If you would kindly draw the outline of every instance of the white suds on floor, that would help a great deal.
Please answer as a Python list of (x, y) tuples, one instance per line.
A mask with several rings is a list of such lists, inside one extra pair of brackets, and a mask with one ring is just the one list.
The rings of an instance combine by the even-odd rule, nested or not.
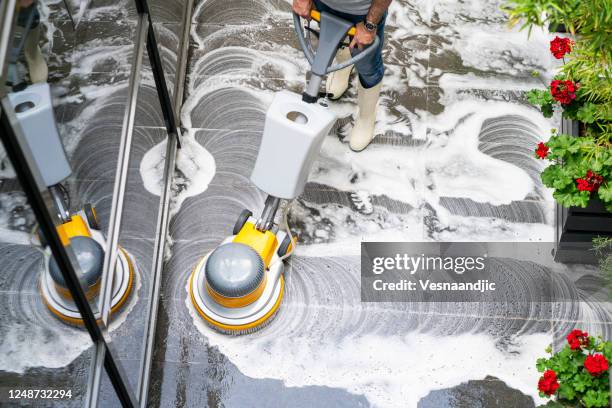
[[(171, 214), (177, 213), (185, 199), (195, 196), (204, 192), (214, 176), (216, 167), (214, 157), (196, 141), (191, 131), (181, 137), (181, 147), (177, 152), (176, 166), (177, 172), (174, 179)], [(163, 185), (163, 177), (167, 142), (164, 140), (149, 150), (144, 156), (140, 165), (140, 172), (145, 188), (152, 194), (160, 196)]]

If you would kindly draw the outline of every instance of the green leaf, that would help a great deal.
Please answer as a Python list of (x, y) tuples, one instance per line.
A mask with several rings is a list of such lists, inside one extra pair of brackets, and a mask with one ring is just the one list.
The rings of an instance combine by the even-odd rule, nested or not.
[(610, 361), (612, 358), (612, 343), (611, 341), (607, 341), (603, 343), (603, 353), (606, 358)]
[(562, 157), (570, 153), (576, 153), (580, 148), (580, 139), (570, 136), (563, 134), (551, 137), (548, 141), (547, 144), (553, 151), (555, 155)]
[(596, 173), (598, 173), (599, 174), (603, 168), (603, 162), (599, 159), (596, 157), (595, 157), (590, 161), (589, 165), (590, 169)]
[(576, 392), (572, 386), (567, 383), (561, 383), (559, 387), (558, 392), (560, 397), (569, 401), (570, 401), (574, 400), (576, 396)]
[(553, 116), (554, 110), (554, 106), (551, 104), (545, 104), (541, 105), (540, 109), (542, 113), (545, 118), (550, 118)]
[(549, 90), (538, 89), (534, 89), (527, 92), (526, 96), (530, 104), (540, 107), (540, 109), (543, 115), (548, 118), (552, 117), (554, 109), (555, 102), (550, 93)]
[(560, 165), (555, 164), (549, 166), (541, 172), (541, 179), (544, 185), (548, 187), (552, 188), (556, 180), (562, 177), (562, 171)]
[(598, 109), (599, 111), (598, 105), (591, 102), (587, 102), (579, 108), (576, 113), (577, 119), (583, 122), (588, 123), (593, 123), (596, 119), (598, 115)]
[(548, 363), (547, 359), (543, 358), (539, 358), (536, 362), (536, 367), (539, 373), (540, 372), (544, 372), (548, 367), (547, 363)]
[(563, 192), (558, 190), (553, 193), (553, 196), (557, 202), (566, 207), (576, 206), (583, 208), (587, 206), (590, 199), (590, 193), (585, 191), (575, 192)]
[(554, 188), (558, 190), (564, 189), (574, 183), (574, 173), (571, 168), (565, 167), (555, 164), (549, 166), (541, 173), (541, 177), (542, 181), (547, 187)]
[(601, 200), (605, 202), (611, 202), (612, 204), (612, 186), (610, 182), (609, 182), (599, 187), (598, 194), (598, 195)]
[(583, 398), (584, 405), (589, 408), (594, 407), (604, 407), (608, 406), (609, 396), (609, 391), (605, 390), (588, 390), (585, 394)]

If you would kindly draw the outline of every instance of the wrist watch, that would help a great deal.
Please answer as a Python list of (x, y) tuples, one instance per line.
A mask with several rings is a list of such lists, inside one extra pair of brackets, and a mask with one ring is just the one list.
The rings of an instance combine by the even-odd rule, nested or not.
[(367, 31), (371, 32), (375, 32), (377, 29), (377, 24), (367, 20), (368, 19), (364, 20), (364, 25)]

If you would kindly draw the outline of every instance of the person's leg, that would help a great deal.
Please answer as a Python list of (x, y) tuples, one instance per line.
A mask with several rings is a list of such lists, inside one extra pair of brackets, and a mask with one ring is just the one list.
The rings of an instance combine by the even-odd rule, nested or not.
[[(339, 99), (345, 92), (348, 88), (351, 74), (353, 70), (354, 66), (351, 65), (342, 69), (329, 74), (325, 83), (327, 96), (332, 100)], [(363, 21), (363, 16), (347, 14), (330, 8), (320, 0), (314, 0), (316, 9), (323, 12), (328, 12), (355, 24), (358, 22)], [(335, 64), (342, 63), (351, 58), (351, 53), (348, 47), (340, 47), (336, 53)]]
[(40, 32), (41, 28), (39, 11), (35, 2), (27, 8), (20, 10), (18, 17), (18, 26), (22, 27), (27, 33), (25, 39), (23, 51), (28, 68), (30, 79), (32, 83), (46, 82), (48, 77), (48, 68), (39, 45), (40, 41)]
[(366, 148), (370, 144), (374, 137), (374, 133), (376, 118), (376, 113), (384, 71), (384, 66), (382, 56), (386, 13), (378, 27), (377, 34), (379, 39), (379, 43), (378, 47), (370, 57), (355, 64), (359, 75), (358, 94), (358, 100), (359, 112), (350, 136), (349, 144), (351, 149), (355, 151), (360, 151)]
[[(349, 86), (350, 77), (354, 67), (355, 66), (351, 65), (344, 68), (333, 72), (329, 74), (325, 83), (327, 97), (333, 100), (339, 99), (345, 93)], [(338, 49), (334, 63), (335, 64), (343, 63), (351, 58), (351, 54), (350, 50), (346, 45)]]

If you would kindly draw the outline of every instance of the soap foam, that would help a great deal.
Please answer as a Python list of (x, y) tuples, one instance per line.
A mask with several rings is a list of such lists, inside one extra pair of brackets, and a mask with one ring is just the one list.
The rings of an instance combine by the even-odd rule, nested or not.
[[(201, 194), (207, 189), (215, 173), (215, 161), (213, 156), (195, 140), (194, 131), (190, 131), (181, 138), (181, 148), (177, 150), (176, 168), (178, 172), (174, 177), (171, 216), (177, 213), (185, 199)], [(152, 194), (160, 196), (163, 183), (163, 178), (167, 141), (165, 140), (150, 149), (144, 156), (140, 165), (140, 172), (145, 188)]]

